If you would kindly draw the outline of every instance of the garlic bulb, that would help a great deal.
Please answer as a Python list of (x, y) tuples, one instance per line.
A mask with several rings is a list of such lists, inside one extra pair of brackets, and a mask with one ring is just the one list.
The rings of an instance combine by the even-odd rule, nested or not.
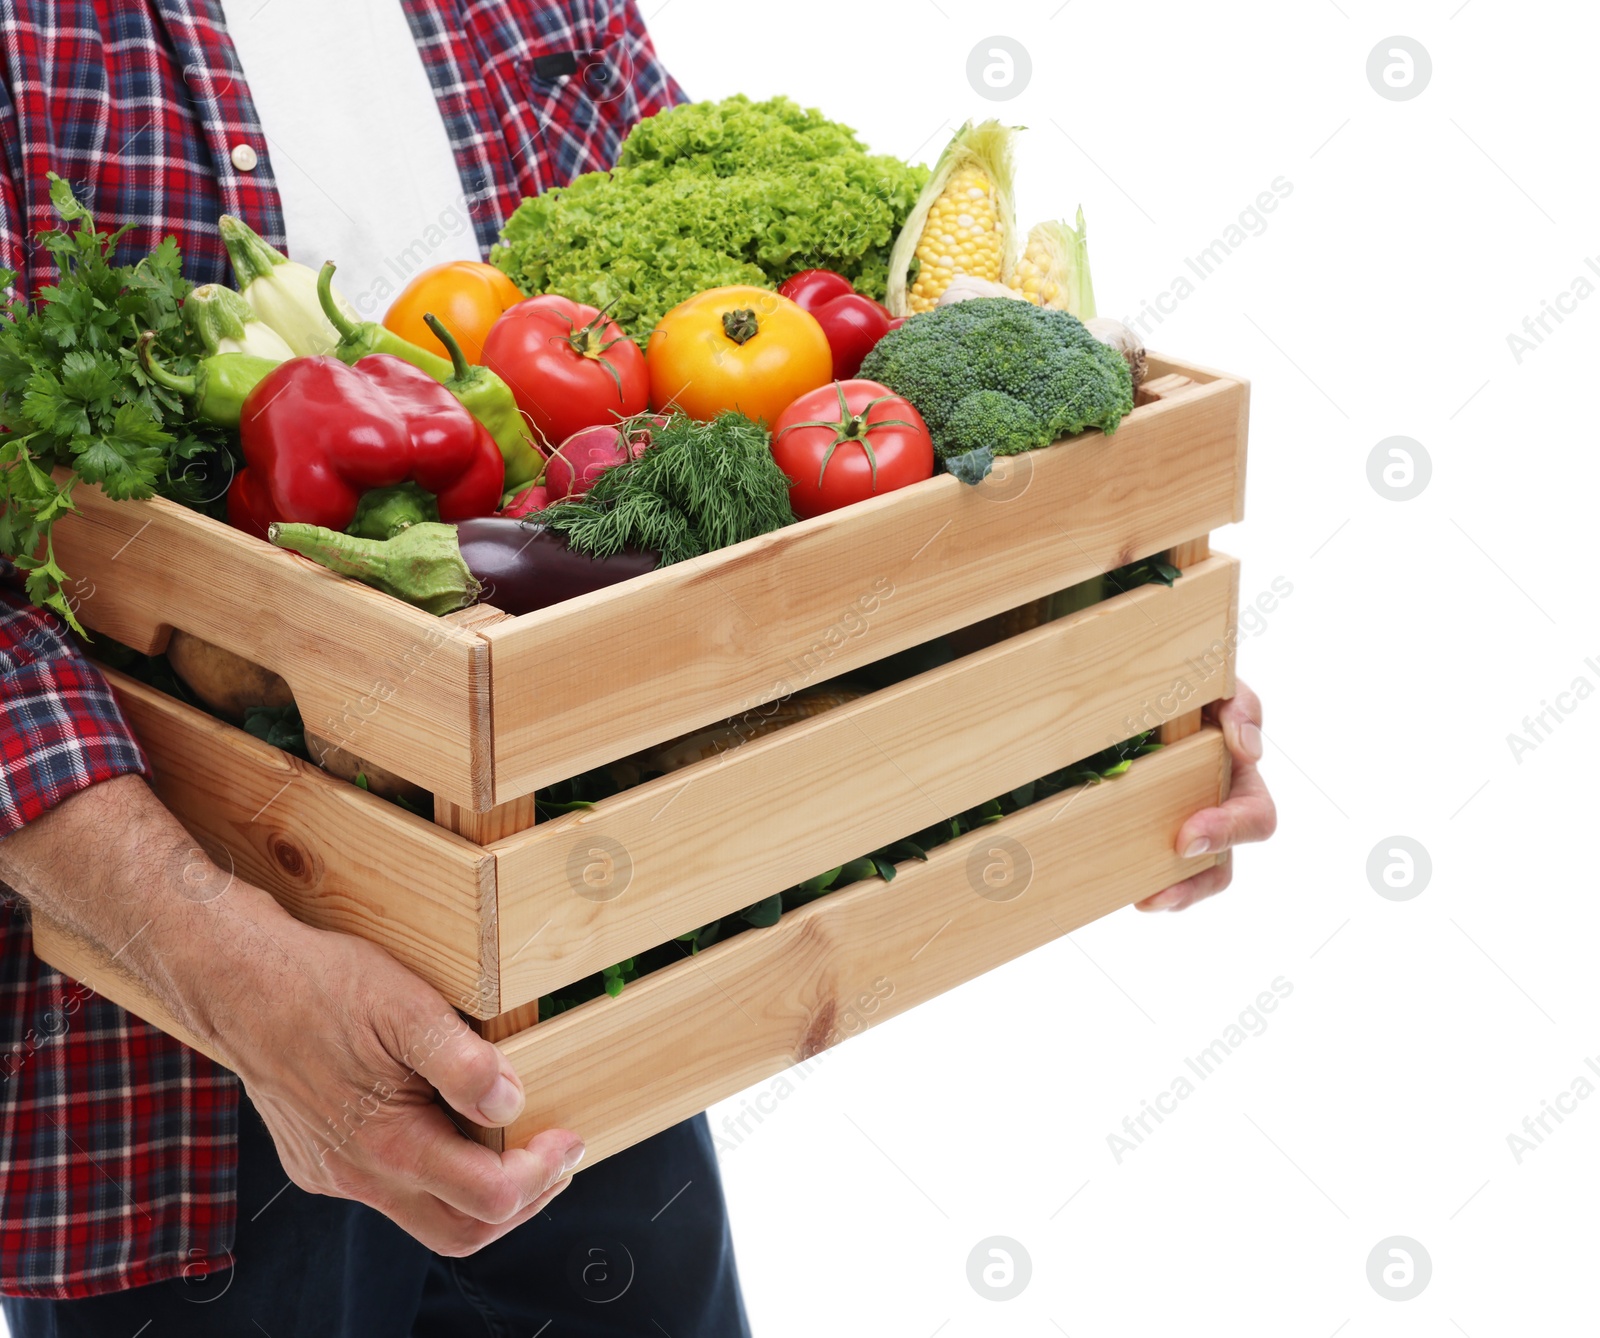
[(1027, 300), (1020, 290), (990, 280), (966, 275), (957, 275), (939, 298), (937, 305), (941, 307), (968, 300), (984, 298), (1000, 297), (1018, 300)]
[(1147, 362), (1146, 351), (1139, 337), (1121, 322), (1110, 318), (1097, 317), (1084, 322), (1086, 330), (1096, 339), (1120, 352), (1129, 364), (1133, 385), (1137, 388), (1147, 377)]

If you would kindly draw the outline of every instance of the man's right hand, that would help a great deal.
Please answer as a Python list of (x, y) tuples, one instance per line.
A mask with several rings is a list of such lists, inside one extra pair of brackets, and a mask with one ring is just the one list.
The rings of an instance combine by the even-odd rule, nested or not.
[(295, 922), (267, 893), (213, 866), (139, 778), (127, 777), (89, 787), (0, 844), (0, 876), (22, 894), (34, 914), (85, 941), (177, 1016), (237, 1073), (267, 1124), (291, 1181), (308, 1191), (357, 1200), (378, 1209), (431, 1249), (446, 1256), (473, 1253), (535, 1214), (566, 1186), (584, 1151), (575, 1134), (553, 1129), (499, 1155), (462, 1135), (433, 1094), (467, 1119), (496, 1128), (511, 1123), (525, 1104), (521, 1084), (498, 1049), (471, 1031), (440, 994), (369, 942)]
[(450, 1108), (480, 1125), (503, 1127), (519, 1115), (525, 1102), (521, 1086), (500, 1050), (474, 1033), (439, 994), (374, 945), (354, 937), (316, 930), (290, 920), (262, 950), (278, 959), (266, 985), (277, 984), (285, 1006), (268, 1009), (236, 990), (237, 1011), (211, 1013), (222, 1053), (238, 1057), (232, 1065), (271, 1132), (288, 1176), (304, 1190), (358, 1200), (378, 1209), (435, 1252), (453, 1256), (473, 1253), (534, 1215), (566, 1187), (585, 1150), (576, 1136), (561, 1130), (544, 1131), (527, 1145), (498, 1154), (464, 1136), (433, 1097), (436, 1090)]

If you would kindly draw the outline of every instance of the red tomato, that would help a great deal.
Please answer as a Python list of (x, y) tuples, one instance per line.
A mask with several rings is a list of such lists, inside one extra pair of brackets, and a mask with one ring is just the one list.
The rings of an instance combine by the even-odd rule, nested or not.
[(519, 407), (543, 440), (546, 452), (586, 427), (609, 423), (644, 412), (648, 408), (649, 378), (642, 350), (596, 308), (547, 294), (512, 306), (492, 327), (484, 343), (483, 363), (509, 383)]
[(791, 482), (790, 504), (801, 519), (816, 515), (932, 477), (934, 453), (929, 431), (916, 408), (881, 384), (863, 379), (833, 383), (801, 396), (785, 409), (773, 426), (772, 448), (775, 460)]
[(777, 290), (784, 296), (793, 301), (804, 310), (814, 312), (819, 307), (837, 298), (852, 294), (853, 290), (850, 280), (832, 271), (811, 269), (799, 272), (783, 283)]

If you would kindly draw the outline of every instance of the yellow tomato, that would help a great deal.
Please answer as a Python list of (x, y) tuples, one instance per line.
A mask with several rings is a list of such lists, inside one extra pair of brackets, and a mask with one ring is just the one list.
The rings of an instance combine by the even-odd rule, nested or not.
[(502, 271), (482, 262), (456, 261), (434, 266), (417, 274), (393, 302), (382, 322), (386, 328), (410, 342), (445, 358), (449, 354), (423, 321), (426, 314), (434, 314), (460, 343), (469, 363), (481, 364), (486, 335), (504, 311), (524, 300), (524, 295)]
[(708, 420), (729, 409), (771, 425), (794, 399), (832, 381), (833, 358), (825, 333), (815, 318), (779, 293), (751, 286), (732, 286), (706, 291), (677, 306), (665, 316), (650, 337), (647, 352), (652, 408), (659, 412), (676, 407), (695, 419)]

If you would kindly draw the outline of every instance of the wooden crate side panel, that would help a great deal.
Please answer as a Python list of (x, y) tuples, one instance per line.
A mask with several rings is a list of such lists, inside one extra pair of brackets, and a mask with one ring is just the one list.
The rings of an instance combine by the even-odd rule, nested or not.
[[(597, 1000), (503, 1044), (530, 1094), (527, 1110), (503, 1135), (508, 1145), (524, 1141), (544, 1127), (567, 1127), (585, 1138), (593, 1164), (848, 1037), (1216, 862), (1214, 857), (1185, 862), (1172, 850), (1177, 831), (1188, 814), (1219, 801), (1226, 791), (1227, 758), (1219, 731), (1209, 729), (1140, 762), (1119, 780), (1054, 797), (934, 852), (928, 863), (903, 865), (893, 883), (869, 882), (850, 888), (628, 987), (617, 1000)], [(1025, 888), (1009, 901), (980, 896), (985, 870), (1010, 867)]]
[(270, 669), (288, 681), (307, 725), (320, 735), (443, 797), (468, 807), (488, 808), (492, 791), (487, 648), (476, 631), (439, 619), (168, 501), (111, 502), (97, 489), (79, 485), (73, 494), (81, 514), (64, 518), (55, 529), (56, 558), (78, 582), (70, 592), (84, 625), (148, 654), (162, 651), (174, 626)]
[[(1236, 514), (1243, 387), (1218, 379), (1140, 408), (1109, 438), (1096, 433), (1002, 462), (994, 477), (974, 490), (946, 475), (561, 605), (482, 629), (492, 656), (496, 802), (510, 798), (831, 677), (1224, 525)], [(645, 675), (622, 671), (627, 665), (648, 665)]]
[(1026, 782), (1224, 694), (1229, 683), (1238, 563), (1218, 556), (1193, 567), (1173, 588), (1146, 586), (610, 799), (497, 844), (502, 998), (507, 1010)]
[(1147, 351), (1147, 368), (1146, 383), (1164, 376), (1178, 375), (1200, 384), (1208, 384), (1218, 380), (1241, 381), (1238, 377), (1197, 364), (1187, 362), (1165, 354)]
[(107, 671), (120, 703), (153, 764), (155, 791), (211, 856), (239, 877), (266, 889), (297, 918), (321, 928), (358, 935), (380, 944), (406, 966), (438, 988), (454, 1006), (481, 1018), (501, 1013), (493, 856), (482, 849), (238, 730), (122, 675)]
[(1147, 390), (1165, 378), (1177, 377), (1186, 379), (1196, 384), (1208, 384), (1224, 380), (1237, 385), (1240, 392), (1237, 399), (1238, 414), (1234, 509), (1231, 521), (1236, 523), (1244, 520), (1247, 468), (1250, 382), (1246, 379), (1176, 359), (1166, 355), (1150, 353), (1147, 360), (1147, 376), (1141, 391)]
[(1245, 520), (1245, 510), (1247, 475), (1249, 422), (1250, 384), (1246, 381), (1239, 381), (1240, 393), (1237, 404), (1238, 420), (1236, 439), (1235, 489), (1233, 519), (1236, 524)]

